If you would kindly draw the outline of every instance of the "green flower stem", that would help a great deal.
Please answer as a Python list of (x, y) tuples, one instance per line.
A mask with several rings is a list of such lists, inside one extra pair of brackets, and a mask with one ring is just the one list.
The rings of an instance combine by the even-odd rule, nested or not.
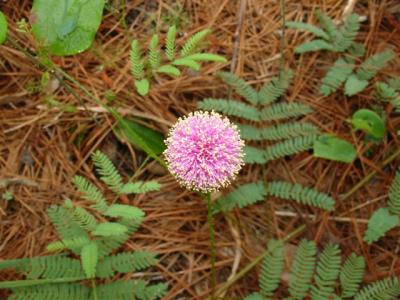
[(95, 279), (93, 279), (91, 280), (93, 292), (93, 298), (94, 300), (98, 300), (97, 292), (97, 288), (96, 284)]
[(0, 282), (0, 289), (9, 288), (17, 288), (33, 286), (46, 284), (61, 283), (67, 283), (72, 282), (81, 281), (86, 279), (86, 277), (79, 277), (75, 278), (65, 278), (43, 279), (30, 279), (26, 280), (6, 281)]
[(214, 299), (215, 290), (217, 282), (215, 263), (216, 265), (216, 253), (215, 230), (214, 223), (213, 208), (213, 204), (211, 198), (211, 193), (206, 193), (208, 194), (203, 194), (203, 198), (206, 199), (208, 212), (207, 213), (207, 219), (209, 231), (209, 246), (211, 265), (211, 299)]

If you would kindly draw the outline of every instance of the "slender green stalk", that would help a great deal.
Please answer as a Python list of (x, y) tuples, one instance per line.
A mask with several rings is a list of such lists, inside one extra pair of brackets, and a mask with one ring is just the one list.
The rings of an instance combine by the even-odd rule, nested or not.
[(17, 288), (33, 286), (46, 284), (61, 283), (66, 283), (79, 281), (84, 280), (87, 278), (85, 277), (70, 278), (66, 277), (66, 278), (43, 279), (20, 280), (12, 281), (6, 281), (0, 282), (0, 289), (9, 288)]
[(98, 300), (97, 292), (97, 288), (96, 284), (95, 279), (93, 279), (91, 280), (93, 292), (93, 298), (94, 300)]
[(207, 219), (209, 231), (209, 246), (211, 265), (211, 299), (214, 299), (215, 290), (217, 282), (215, 263), (216, 265), (216, 252), (215, 231), (214, 221), (213, 210), (213, 204), (211, 198), (211, 193), (208, 193), (204, 195), (203, 196), (207, 202), (207, 208), (208, 210), (207, 215)]

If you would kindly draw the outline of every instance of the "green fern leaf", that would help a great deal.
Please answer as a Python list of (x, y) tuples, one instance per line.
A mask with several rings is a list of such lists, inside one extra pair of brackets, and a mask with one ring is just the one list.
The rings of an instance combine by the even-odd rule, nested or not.
[(267, 247), (268, 251), (262, 263), (261, 271), (259, 281), (262, 296), (267, 299), (272, 299), (274, 292), (278, 287), (280, 280), (281, 275), (283, 271), (284, 265), (284, 249), (282, 241), (274, 240), (270, 240)]
[(140, 80), (135, 80), (134, 84), (135, 86), (135, 88), (139, 95), (144, 96), (148, 94), (150, 89), (150, 83), (148, 79), (145, 78)]
[(170, 27), (169, 27), (166, 38), (166, 55), (168, 59), (168, 60), (173, 61), (175, 56), (176, 46), (175, 48), (176, 32), (176, 26), (174, 25)]
[(196, 53), (191, 55), (184, 57), (195, 61), (209, 61), (226, 63), (227, 61), (225, 58), (219, 55), (208, 53)]
[(329, 35), (323, 30), (318, 27), (307, 23), (299, 22), (293, 22), (289, 21), (285, 24), (288, 28), (302, 30), (307, 31), (313, 34), (318, 37), (322, 38), (326, 40), (329, 40)]
[(59, 284), (53, 284), (39, 285), (30, 287), (22, 288), (17, 288), (13, 289), (13, 294), (7, 299), (12, 300), (26, 300), (30, 299), (41, 300), (72, 300), (70, 299), (78, 300), (82, 300), (93, 299), (90, 295), (90, 289), (82, 285), (73, 283), (63, 283)]
[(348, 298), (352, 297), (356, 294), (359, 289), (361, 283), (364, 276), (365, 268), (365, 261), (362, 256), (358, 256), (353, 252), (346, 260), (344, 263), (340, 273), (340, 280), (342, 291), (342, 298)]
[(396, 297), (400, 296), (400, 282), (398, 278), (387, 278), (373, 283), (366, 286), (360, 291), (355, 295), (354, 300), (392, 300), (399, 299)]
[(60, 251), (68, 249), (80, 249), (84, 246), (90, 242), (90, 241), (86, 236), (78, 237), (80, 236), (68, 239), (65, 239), (51, 243), (46, 247), (47, 251), (51, 252)]
[(274, 145), (267, 147), (264, 151), (264, 157), (267, 162), (273, 160), (284, 157), (284, 156), (293, 155), (313, 148), (313, 144), (318, 137), (317, 135), (311, 135), (307, 136), (301, 136), (285, 140), (281, 142), (275, 143)]
[(181, 73), (178, 68), (175, 67), (171, 65), (164, 65), (160, 67), (157, 70), (158, 73), (162, 73), (177, 77), (181, 75)]
[(137, 251), (133, 252), (125, 252), (107, 257), (103, 260), (99, 261), (97, 267), (97, 271), (96, 275), (101, 278), (108, 278), (113, 277), (116, 272), (123, 273), (123, 274), (142, 270), (154, 265), (157, 263), (156, 255), (154, 253), (143, 251)]
[(244, 154), (245, 154), (244, 158), (244, 162), (247, 164), (252, 164), (256, 163), (259, 164), (263, 164), (267, 162), (266, 158), (265, 157), (265, 150), (260, 149), (250, 146), (245, 146), (244, 149)]
[(263, 181), (259, 181), (257, 182), (242, 185), (224, 197), (220, 197), (214, 205), (214, 214), (221, 212), (226, 212), (231, 210), (235, 208), (242, 208), (247, 206), (264, 200), (267, 193)]
[(102, 152), (97, 150), (93, 155), (92, 153), (92, 159), (96, 166), (98, 172), (101, 176), (101, 180), (115, 193), (119, 194), (121, 190), (123, 185), (121, 176), (109, 158)]
[(109, 207), (109, 208), (104, 214), (107, 216), (111, 217), (124, 218), (128, 220), (134, 219), (138, 220), (143, 219), (143, 218), (145, 214), (141, 209), (128, 205), (118, 204), (114, 204)]
[(334, 22), (330, 17), (325, 14), (323, 14), (318, 8), (316, 11), (316, 18), (317, 16), (319, 22), (324, 30), (327, 34), (329, 38), (327, 39), (332, 42), (335, 41), (336, 37), (337, 37), (338, 33), (336, 26)]
[(240, 117), (248, 120), (255, 121), (259, 121), (259, 111), (253, 107), (237, 101), (222, 99), (207, 98), (197, 104), (200, 109), (211, 111), (213, 110), (219, 112), (225, 115), (230, 116)]
[(305, 187), (299, 184), (292, 184), (287, 182), (279, 181), (269, 182), (267, 187), (267, 191), (269, 195), (283, 199), (288, 200), (293, 200), (300, 203), (310, 205), (316, 207), (321, 208), (328, 211), (333, 211), (335, 202), (334, 199), (329, 196), (328, 195), (307, 187)]
[(362, 80), (370, 80), (375, 76), (378, 71), (386, 66), (390, 60), (392, 60), (395, 56), (393, 52), (389, 50), (383, 52), (381, 52), (371, 56), (361, 64), (356, 73), (357, 77)]
[(124, 194), (142, 194), (147, 193), (153, 191), (159, 191), (161, 187), (161, 186), (158, 182), (154, 181), (142, 182), (144, 181), (136, 181), (138, 182), (130, 183), (126, 183), (121, 189), (121, 193)]
[(219, 72), (218, 75), (223, 81), (235, 90), (235, 92), (251, 103), (256, 105), (257, 103), (258, 105), (258, 95), (256, 91), (242, 79), (231, 73), (227, 72)]
[(387, 208), (381, 208), (374, 212), (374, 213), (368, 222), (368, 227), (366, 232), (364, 236), (364, 240), (369, 244), (375, 242), (386, 234), (386, 232), (394, 228), (395, 227), (400, 225), (400, 216), (392, 215)]
[(96, 268), (98, 261), (98, 247), (97, 243), (93, 241), (82, 248), (81, 257), (82, 267), (85, 273), (87, 278), (91, 278), (95, 277), (96, 272)]
[(187, 40), (183, 46), (180, 53), (182, 57), (188, 56), (189, 55), (193, 53), (197, 49), (199, 45), (203, 40), (211, 31), (210, 29), (205, 29), (201, 31), (196, 33)]
[(172, 62), (173, 65), (182, 66), (184, 66), (196, 71), (199, 71), (200, 69), (200, 64), (196, 62), (197, 61), (184, 57), (186, 58), (181, 58), (177, 59)]
[(104, 211), (106, 210), (108, 206), (107, 201), (101, 192), (98, 188), (83, 177), (81, 176), (74, 176), (72, 180), (72, 181), (75, 186), (82, 194), (82, 198), (89, 201), (93, 203), (91, 207), (99, 211)]
[(369, 82), (366, 80), (360, 80), (357, 76), (352, 74), (347, 79), (344, 87), (345, 95), (350, 96), (352, 96), (362, 91), (367, 87)]
[(376, 90), (378, 98), (382, 101), (389, 102), (395, 107), (396, 111), (400, 111), (400, 94), (393, 87), (388, 84), (382, 82), (378, 82), (377, 84), (376, 82)]
[(347, 61), (342, 58), (338, 58), (322, 80), (322, 83), (320, 87), (320, 93), (324, 95), (324, 96), (328, 96), (335, 91), (345, 82), (348, 77), (352, 72), (354, 67), (354, 64), (352, 60)]
[(282, 71), (278, 77), (274, 77), (270, 82), (264, 85), (258, 93), (257, 98), (259, 103), (264, 105), (269, 104), (275, 101), (285, 93), (292, 81), (294, 74), (292, 70), (288, 69)]
[(260, 119), (263, 121), (274, 121), (282, 119), (292, 118), (300, 116), (305, 115), (313, 111), (311, 107), (305, 104), (299, 103), (277, 103), (265, 108), (261, 110), (260, 115)]
[(108, 236), (121, 235), (127, 232), (128, 228), (125, 226), (121, 224), (113, 222), (102, 222), (104, 223), (99, 223), (93, 231), (92, 234), (96, 236)]
[(295, 48), (294, 51), (295, 53), (300, 54), (309, 52), (313, 52), (323, 50), (327, 50), (332, 51), (334, 50), (334, 46), (324, 40), (320, 39), (316, 39), (309, 42), (305, 42)]
[(159, 50), (158, 49), (158, 35), (154, 34), (151, 39), (149, 45), (149, 60), (148, 58), (149, 64), (150, 66), (153, 71), (155, 71), (159, 68), (161, 59), (161, 55)]
[(396, 91), (399, 92), (400, 90), (400, 78), (391, 78), (387, 81), (388, 83), (388, 85)]
[(349, 54), (355, 57), (361, 57), (365, 55), (366, 50), (363, 44), (355, 42), (353, 42), (349, 48), (347, 50)]
[(131, 72), (134, 78), (134, 79), (139, 80), (143, 78), (144, 76), (144, 65), (143, 61), (141, 57), (139, 45), (137, 40), (133, 40), (131, 44), (130, 56)]
[(314, 242), (305, 240), (302, 240), (299, 245), (294, 260), (291, 270), (289, 281), (289, 292), (291, 296), (294, 300), (299, 300), (304, 299), (310, 287), (312, 277), (314, 272), (316, 257), (315, 258), (317, 249)]
[(157, 283), (159, 284), (155, 284), (147, 286), (143, 291), (139, 290), (137, 295), (138, 299), (145, 300), (149, 300), (160, 299), (167, 294), (167, 285), (163, 283)]
[(358, 15), (356, 14), (351, 14), (345, 18), (343, 25), (339, 28), (339, 30), (335, 40), (332, 42), (334, 42), (334, 46), (336, 51), (341, 52), (346, 51), (353, 43), (358, 33), (360, 26), (360, 19)]
[(391, 184), (388, 195), (388, 208), (390, 212), (391, 213), (400, 216), (400, 170), (398, 170), (394, 179)]
[(312, 286), (311, 291), (311, 296), (312, 300), (324, 300), (328, 299), (332, 296), (339, 273), (341, 264), (341, 259), (339, 246), (331, 244), (327, 246), (321, 254), (317, 265), (316, 272), (314, 279), (316, 286)]
[(244, 298), (244, 300), (265, 300), (262, 296), (261, 294), (257, 293), (252, 293), (252, 294)]
[(73, 216), (74, 220), (83, 228), (89, 231), (91, 231), (96, 227), (97, 223), (95, 217), (84, 208), (82, 207), (73, 207), (75, 208), (71, 209)]
[(241, 124), (236, 124), (238, 129), (240, 133), (241, 138), (245, 140), (250, 140), (257, 141), (262, 140), (261, 133), (263, 129), (261, 128), (257, 128), (253, 126), (249, 125)]

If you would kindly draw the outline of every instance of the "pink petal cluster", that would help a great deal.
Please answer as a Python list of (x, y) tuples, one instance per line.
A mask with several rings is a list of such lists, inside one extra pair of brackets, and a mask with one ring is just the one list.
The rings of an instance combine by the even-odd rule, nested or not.
[(164, 152), (169, 170), (177, 179), (179, 183), (189, 189), (205, 193), (215, 191), (223, 187), (227, 186), (236, 175), (244, 164), (243, 159), (243, 151), (244, 143), (241, 139), (237, 127), (226, 118), (214, 112), (207, 112), (197, 111), (184, 118), (179, 119), (170, 132), (169, 136), (166, 141), (167, 148)]

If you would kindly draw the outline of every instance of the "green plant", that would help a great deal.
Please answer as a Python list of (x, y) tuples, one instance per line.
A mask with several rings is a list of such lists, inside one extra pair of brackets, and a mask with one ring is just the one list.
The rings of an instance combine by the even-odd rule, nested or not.
[[(100, 189), (85, 178), (80, 176), (74, 176), (73, 183), (82, 194), (82, 198), (90, 203), (89, 207), (80, 206), (67, 199), (63, 205), (52, 205), (47, 212), (61, 240), (48, 244), (47, 251), (52, 252), (69, 251), (75, 255), (71, 257), (66, 253), (30, 258), (11, 260), (0, 262), (0, 269), (13, 268), (27, 276), (25, 280), (0, 283), (0, 288), (11, 288), (13, 292), (9, 299), (13, 300), (22, 299), (98, 299), (139, 299), (143, 300), (158, 299), (166, 293), (166, 285), (162, 283), (148, 285), (145, 280), (123, 280), (109, 281), (118, 273), (123, 274), (141, 270), (153, 265), (157, 262), (155, 254), (147, 251), (114, 252), (138, 229), (144, 218), (144, 212), (139, 208), (128, 205), (113, 203), (109, 204)], [(144, 193), (155, 190), (159, 190), (160, 186), (156, 181), (123, 183), (121, 176), (106, 155), (97, 150), (92, 157), (103, 182), (118, 196), (122, 195)], [(101, 221), (95, 216), (101, 214)], [(91, 283), (90, 287), (85, 283)]]
[(71, 55), (83, 52), (91, 46), (102, 19), (104, 4), (104, 0), (92, 0), (88, 1), (84, 0), (33, 0), (32, 13), (36, 18), (32, 26), (32, 30), (36, 38), (39, 42), (41, 46), (51, 54), (64, 56), (65, 55)]
[(165, 41), (165, 51), (162, 53), (159, 49), (159, 36), (156, 34), (152, 36), (148, 48), (148, 53), (147, 57), (142, 57), (140, 46), (138, 40), (133, 40), (131, 44), (130, 56), (131, 72), (135, 81), (135, 86), (138, 93), (143, 96), (149, 93), (150, 83), (153, 77), (159, 73), (165, 74), (176, 77), (181, 75), (180, 67), (186, 67), (196, 71), (200, 70), (200, 62), (207, 61), (226, 62), (225, 58), (215, 54), (199, 52), (199, 48), (202, 42), (211, 31), (209, 29), (205, 29), (196, 33), (186, 40), (179, 53), (177, 53), (176, 44), (176, 37), (177, 31), (175, 26), (171, 26), (168, 30)]
[[(311, 300), (343, 299), (366, 300), (378, 299), (383, 300), (393, 300), (400, 295), (400, 282), (398, 278), (386, 278), (367, 285), (361, 288), (362, 283), (365, 271), (365, 261), (363, 257), (351, 252), (342, 265), (341, 260), (341, 254), (338, 245), (331, 244), (325, 247), (317, 258), (317, 247), (313, 241), (302, 240), (299, 245), (290, 269), (288, 285), (288, 289), (289, 299), (299, 300), (304, 299), (309, 296)], [(270, 240), (267, 247), (267, 252), (265, 257), (262, 262), (259, 280), (260, 292), (254, 293), (244, 299), (246, 300), (265, 300), (272, 299), (279, 286), (281, 276), (284, 269), (284, 244), (280, 241), (274, 240)]]
[(386, 81), (388, 82), (377, 82), (375, 88), (376, 86), (376, 95), (378, 99), (382, 101), (391, 103), (393, 107), (394, 107), (396, 112), (400, 112), (400, 79), (398, 78), (392, 78), (388, 80)]
[(369, 82), (376, 74), (381, 69), (385, 67), (390, 60), (394, 58), (394, 53), (389, 50), (377, 53), (369, 57), (359, 65), (355, 72), (356, 62), (355, 57), (364, 57), (365, 49), (363, 45), (354, 41), (358, 33), (360, 26), (360, 17), (356, 14), (351, 14), (346, 18), (341, 26), (337, 27), (331, 18), (319, 11), (317, 11), (316, 15), (321, 25), (321, 28), (307, 23), (297, 22), (287, 22), (286, 25), (290, 28), (304, 30), (310, 32), (318, 38), (295, 47), (295, 53), (303, 53), (322, 50), (341, 53), (342, 54), (328, 71), (322, 81), (319, 90), (322, 95), (327, 96), (334, 92), (344, 84), (344, 93), (348, 96), (352, 96), (362, 91), (368, 86)]
[(384, 120), (375, 112), (371, 110), (367, 109), (358, 109), (353, 115), (350, 121), (354, 129), (363, 131), (367, 134), (366, 136), (367, 140), (381, 141), (383, 139), (386, 129)]
[(372, 243), (384, 236), (386, 232), (400, 225), (400, 170), (398, 170), (392, 183), (389, 189), (388, 196), (388, 207), (380, 208), (374, 212), (369, 221), (367, 231), (365, 232), (364, 239), (367, 243)]
[(286, 119), (291, 119), (309, 114), (313, 110), (307, 105), (295, 102), (287, 103), (274, 103), (285, 93), (289, 86), (294, 73), (290, 70), (281, 71), (280, 77), (275, 77), (258, 91), (255, 90), (244, 81), (233, 74), (225, 72), (219, 73), (219, 77), (227, 84), (234, 89), (236, 93), (244, 98), (248, 104), (231, 99), (223, 99), (207, 98), (198, 103), (198, 107), (205, 110), (212, 110), (253, 123), (257, 126), (241, 123), (238, 124), (243, 139), (249, 141), (262, 141), (277, 142), (263, 149), (249, 146), (245, 146), (245, 162), (250, 164), (254, 163), (263, 164), (275, 159), (310, 149), (319, 132), (318, 128), (312, 124), (307, 122), (292, 121), (284, 124), (278, 124), (271, 126), (271, 123)]
[(357, 152), (353, 145), (346, 141), (332, 135), (326, 134), (318, 137), (318, 138), (314, 143), (314, 156), (316, 157), (323, 158), (329, 160), (338, 161), (346, 163), (351, 163), (357, 157)]
[(7, 37), (7, 33), (8, 29), (7, 21), (3, 13), (0, 10), (0, 45), (4, 43)]

